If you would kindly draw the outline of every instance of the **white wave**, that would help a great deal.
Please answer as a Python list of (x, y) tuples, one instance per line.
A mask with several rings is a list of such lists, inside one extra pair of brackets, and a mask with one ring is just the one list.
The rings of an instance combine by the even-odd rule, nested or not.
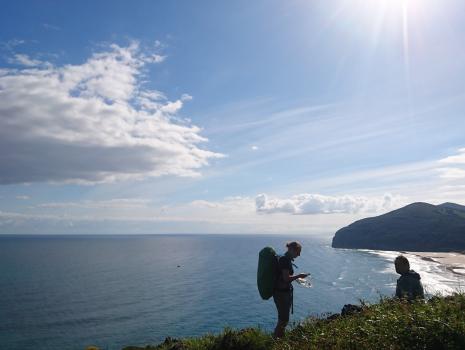
[(440, 294), (445, 295), (449, 295), (455, 292), (464, 290), (465, 282), (464, 277), (456, 274), (448, 270), (446, 266), (434, 261), (427, 261), (416, 255), (409, 253), (404, 253), (393, 251), (363, 250), (381, 257), (385, 259), (387, 263), (386, 267), (382, 272), (384, 273), (395, 274), (394, 261), (395, 257), (401, 254), (405, 256), (409, 259), (411, 268), (420, 274), (422, 283), (424, 287), (426, 294), (431, 295)]

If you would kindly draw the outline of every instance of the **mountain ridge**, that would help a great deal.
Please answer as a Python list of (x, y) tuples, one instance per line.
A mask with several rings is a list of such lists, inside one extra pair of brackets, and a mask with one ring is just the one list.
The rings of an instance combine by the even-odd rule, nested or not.
[(437, 205), (421, 202), (416, 202), (378, 216), (359, 220), (337, 231), (333, 238), (332, 247), (337, 248), (388, 250), (425, 251), (465, 251), (465, 206), (459, 204), (448, 202)]

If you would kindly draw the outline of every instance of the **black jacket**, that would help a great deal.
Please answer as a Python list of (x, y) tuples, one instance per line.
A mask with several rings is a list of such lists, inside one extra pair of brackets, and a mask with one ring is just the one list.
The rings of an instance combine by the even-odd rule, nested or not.
[(401, 276), (397, 281), (396, 296), (400, 298), (405, 298), (408, 300), (412, 300), (418, 298), (424, 298), (424, 292), (422, 284), (420, 275), (413, 270), (406, 273), (401, 275)]

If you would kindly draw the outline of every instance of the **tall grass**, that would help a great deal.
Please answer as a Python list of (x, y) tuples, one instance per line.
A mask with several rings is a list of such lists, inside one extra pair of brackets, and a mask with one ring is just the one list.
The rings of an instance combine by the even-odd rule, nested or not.
[(321, 349), (435, 349), (465, 349), (465, 294), (459, 293), (448, 297), (433, 296), (428, 302), (418, 301), (410, 303), (391, 298), (382, 298), (378, 303), (371, 305), (364, 304), (361, 312), (348, 316), (339, 316), (332, 319), (318, 318), (309, 318), (293, 327), (283, 339), (275, 340), (267, 333), (257, 328), (252, 328), (241, 330), (226, 329), (219, 335), (208, 335), (198, 338), (175, 340), (168, 339), (163, 343), (155, 346), (139, 347), (127, 347), (123, 350), (138, 350), (142, 349), (151, 350), (230, 350), (234, 349), (255, 350)]

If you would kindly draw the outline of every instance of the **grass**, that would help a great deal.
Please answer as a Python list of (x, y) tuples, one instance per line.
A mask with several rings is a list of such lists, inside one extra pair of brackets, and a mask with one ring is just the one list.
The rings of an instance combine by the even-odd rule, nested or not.
[(437, 349), (465, 349), (465, 295), (461, 293), (446, 297), (434, 297), (427, 302), (418, 301), (411, 303), (390, 298), (382, 298), (379, 303), (371, 305), (363, 305), (362, 312), (347, 316), (339, 316), (333, 319), (315, 318), (309, 318), (298, 324), (288, 331), (285, 338), (278, 340), (274, 340), (271, 335), (257, 328), (250, 328), (241, 330), (225, 329), (221, 334), (204, 336), (196, 338), (178, 340), (167, 338), (164, 343), (152, 346), (140, 347), (127, 347), (122, 350), (231, 350), (235, 349), (252, 350), (325, 349)]

